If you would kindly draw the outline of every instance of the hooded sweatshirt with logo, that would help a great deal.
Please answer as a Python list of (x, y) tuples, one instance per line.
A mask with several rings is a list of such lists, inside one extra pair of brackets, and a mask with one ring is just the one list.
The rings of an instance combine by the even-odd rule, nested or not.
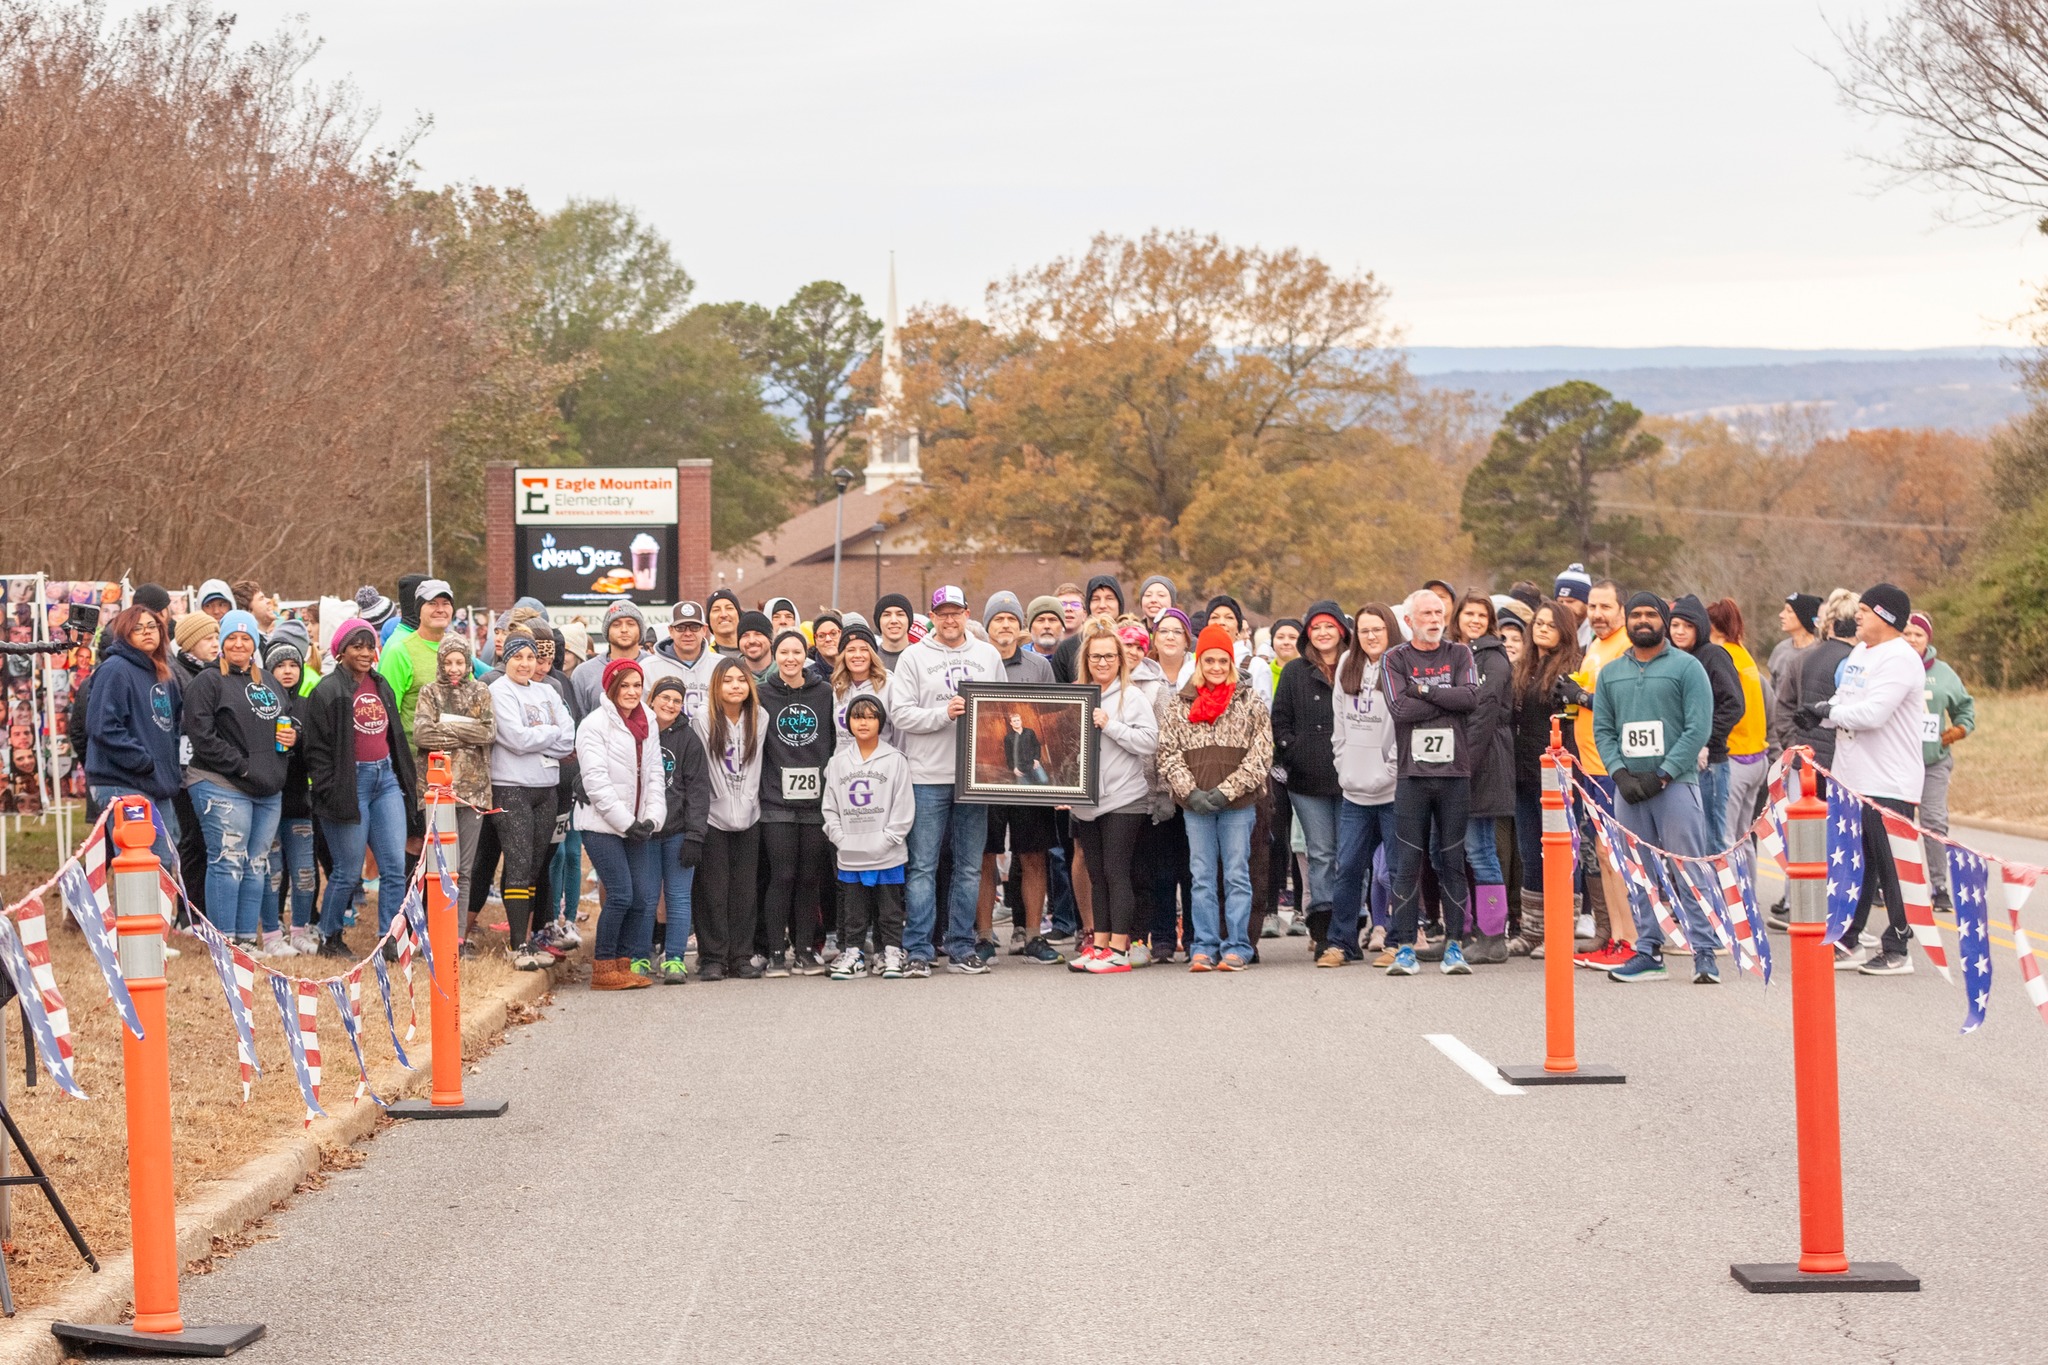
[(1341, 683), (1349, 664), (1349, 651), (1339, 661), (1337, 672), (1339, 683), (1331, 695), (1333, 722), (1330, 743), (1342, 797), (1356, 806), (1384, 806), (1394, 799), (1398, 769), (1396, 728), (1381, 680), (1381, 662), (1365, 662), (1357, 695), (1347, 694)]
[(158, 801), (174, 798), (180, 786), (179, 741), (183, 693), (175, 671), (170, 679), (159, 680), (152, 660), (126, 641), (115, 641), (94, 673), (85, 726), (92, 739), (87, 750), (86, 771), (89, 784), (131, 787)]
[(1089, 820), (1135, 807), (1149, 807), (1159, 742), (1159, 722), (1151, 701), (1141, 692), (1114, 682), (1102, 690), (1099, 706), (1108, 718), (1098, 748), (1098, 799), (1092, 806), (1075, 806), (1072, 812), (1074, 819)]
[(203, 780), (232, 787), (250, 796), (262, 798), (280, 794), (288, 773), (288, 756), (276, 748), (277, 721), (286, 714), (282, 687), (267, 673), (229, 666), (225, 673), (217, 663), (202, 670), (185, 690), (183, 711), (184, 731), (191, 744), (191, 758), (187, 768), (186, 783)]
[(658, 732), (664, 771), (664, 793), (666, 817), (657, 837), (664, 839), (683, 834), (686, 842), (701, 845), (707, 827), (711, 794), (709, 763), (703, 744), (689, 717), (685, 715)]
[(853, 740), (837, 749), (825, 771), (822, 813), (825, 835), (837, 851), (837, 868), (847, 871), (882, 870), (901, 866), (907, 861), (906, 840), (916, 812), (908, 759), (885, 739), (878, 739), (873, 753), (864, 758)]
[(706, 750), (711, 795), (707, 825), (725, 832), (741, 832), (754, 826), (761, 818), (761, 775), (768, 728), (766, 713), (755, 707), (756, 738), (750, 754), (746, 747), (746, 715), (727, 725), (727, 741), (722, 747), (711, 742), (709, 714), (691, 722)]
[(799, 686), (790, 687), (776, 670), (759, 688), (760, 702), (767, 716), (762, 768), (761, 819), (764, 823), (821, 824), (823, 771), (834, 751), (837, 732), (833, 720), (834, 697), (830, 685), (805, 672)]
[(955, 720), (946, 713), (960, 683), (971, 681), (1001, 682), (1007, 679), (1003, 661), (994, 646), (966, 635), (958, 647), (947, 648), (934, 634), (905, 649), (889, 675), (884, 705), (910, 767), (913, 784), (952, 784), (955, 776)]

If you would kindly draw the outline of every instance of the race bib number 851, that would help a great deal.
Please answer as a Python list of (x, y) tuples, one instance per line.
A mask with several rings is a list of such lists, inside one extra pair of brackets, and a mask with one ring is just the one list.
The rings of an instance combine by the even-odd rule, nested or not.
[(1664, 725), (1662, 721), (1638, 721), (1625, 724), (1621, 727), (1621, 748), (1624, 756), (1630, 758), (1661, 758), (1665, 753)]

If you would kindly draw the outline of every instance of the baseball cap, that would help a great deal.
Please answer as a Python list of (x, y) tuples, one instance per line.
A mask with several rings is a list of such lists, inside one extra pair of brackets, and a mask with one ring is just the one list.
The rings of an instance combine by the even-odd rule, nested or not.
[(442, 596), (453, 599), (452, 587), (444, 580), (430, 578), (421, 582), (415, 590), (416, 600), (423, 603)]
[(707, 625), (704, 609), (695, 601), (687, 601), (678, 605), (672, 612), (670, 624), (671, 628), (684, 625)]
[(940, 587), (933, 592), (931, 599), (931, 606), (934, 611), (943, 606), (952, 605), (963, 607), (967, 606), (967, 600), (963, 591), (959, 586), (947, 584)]

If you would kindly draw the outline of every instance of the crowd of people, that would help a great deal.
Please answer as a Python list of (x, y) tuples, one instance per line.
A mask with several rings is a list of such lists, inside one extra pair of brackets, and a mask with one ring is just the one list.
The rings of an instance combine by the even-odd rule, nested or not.
[[(1849, 788), (1942, 834), (1955, 746), (1975, 728), (1969, 691), (1935, 650), (1933, 622), (1894, 585), (1786, 597), (1781, 639), (1760, 664), (1736, 602), (1628, 590), (1571, 564), (1546, 591), (1523, 581), (1498, 594), (1430, 580), (1397, 604), (1321, 602), (1261, 629), (1227, 593), (1184, 605), (1170, 578), (1147, 577), (1134, 600), (1108, 575), (1029, 599), (998, 590), (973, 611), (961, 587), (940, 586), (923, 612), (893, 592), (866, 614), (822, 612), (806, 623), (786, 597), (749, 610), (731, 590), (677, 605), (660, 632), (629, 600), (610, 605), (595, 636), (523, 599), (473, 649), (457, 630), (450, 584), (419, 574), (355, 594), (355, 614), (318, 642), (255, 584), (209, 580), (186, 615), (154, 584), (105, 625), (97, 668), (73, 700), (94, 805), (136, 793), (157, 802), (196, 910), (252, 954), (355, 956), (345, 938), (374, 884), (377, 931), (387, 930), (421, 852), (424, 755), (449, 756), (466, 955), (476, 953), (494, 889), (514, 965), (533, 971), (580, 948), (585, 858), (599, 885), (591, 986), (600, 990), (797, 975), (895, 978), (987, 973), (1002, 956), (1098, 975), (1178, 962), (1194, 973), (1244, 971), (1281, 937), (1306, 937), (1318, 968), (1370, 964), (1404, 977), (1432, 962), (1446, 976), (1545, 952), (1539, 792), (1555, 716), (1584, 784), (1576, 799), (1588, 839), (1596, 804), (1638, 838), (1681, 856), (1715, 853), (1743, 841), (1763, 801), (1770, 758), (1803, 744)], [(1093, 801), (978, 803), (956, 799), (955, 758), (968, 681), (1092, 686)], [(1665, 978), (1663, 929), (1588, 855), (1575, 871), (1575, 960), (1626, 984)], [(1880, 811), (1870, 808), (1861, 835), (1869, 876), (1837, 963), (1875, 976), (1911, 971), (1904, 907)], [(1713, 930), (1684, 906), (1694, 983), (1718, 982)], [(1019, 726), (1004, 754), (1024, 782), (1046, 779)], [(1943, 858), (1928, 859), (1937, 906), (1947, 903)], [(1887, 926), (1864, 944), (1879, 899)]]

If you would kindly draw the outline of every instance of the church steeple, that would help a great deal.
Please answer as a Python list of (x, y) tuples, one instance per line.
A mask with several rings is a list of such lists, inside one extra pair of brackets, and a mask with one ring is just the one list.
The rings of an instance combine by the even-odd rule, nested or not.
[(918, 435), (901, 417), (903, 394), (901, 349), (898, 333), (898, 303), (894, 255), (891, 251), (882, 348), (882, 371), (878, 401), (866, 416), (867, 441), (866, 490), (870, 495), (895, 484), (921, 484)]

